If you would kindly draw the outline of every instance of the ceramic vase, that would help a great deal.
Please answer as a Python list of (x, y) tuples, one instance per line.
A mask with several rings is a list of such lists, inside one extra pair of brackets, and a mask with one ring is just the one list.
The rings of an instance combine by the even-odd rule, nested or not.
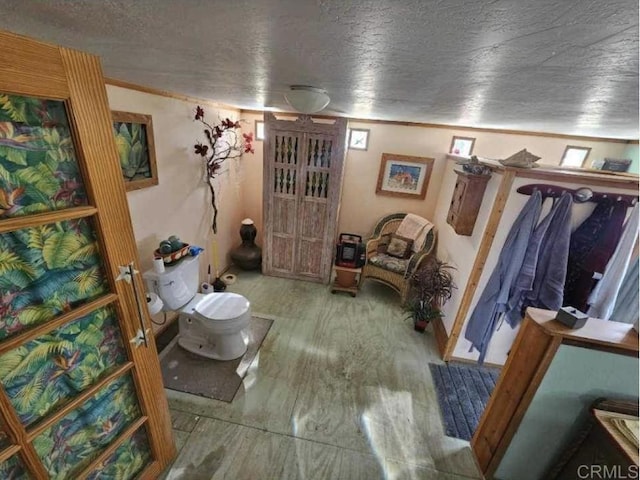
[(261, 268), (262, 258), (261, 249), (255, 243), (255, 239), (257, 234), (257, 230), (252, 220), (248, 218), (243, 220), (240, 230), (240, 235), (242, 242), (240, 246), (234, 249), (231, 253), (232, 260), (235, 265), (244, 270), (255, 270)]

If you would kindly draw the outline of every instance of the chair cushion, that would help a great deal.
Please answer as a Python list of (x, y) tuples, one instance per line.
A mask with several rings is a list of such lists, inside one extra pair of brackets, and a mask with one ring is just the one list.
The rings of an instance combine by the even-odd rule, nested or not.
[(411, 239), (394, 234), (392, 234), (386, 253), (389, 255), (399, 258), (407, 258), (410, 256), (413, 243), (413, 240)]
[(399, 274), (404, 274), (407, 268), (410, 259), (403, 259), (391, 256), (387, 254), (383, 253), (379, 253), (375, 255), (370, 257), (369, 257), (368, 261), (373, 265)]

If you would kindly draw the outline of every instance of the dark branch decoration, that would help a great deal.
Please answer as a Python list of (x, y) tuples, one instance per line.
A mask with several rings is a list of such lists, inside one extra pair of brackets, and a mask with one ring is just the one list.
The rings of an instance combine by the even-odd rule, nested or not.
[(207, 181), (211, 194), (211, 204), (213, 209), (212, 230), (217, 234), (217, 220), (218, 210), (216, 200), (216, 194), (214, 186), (214, 180), (221, 171), (222, 164), (227, 160), (240, 157), (245, 153), (255, 153), (252, 145), (253, 133), (245, 134), (240, 138), (237, 131), (241, 126), (241, 122), (228, 119), (219, 119), (219, 123), (212, 125), (204, 119), (205, 113), (203, 107), (197, 106), (196, 110), (195, 119), (203, 124), (206, 144), (199, 142), (194, 146), (196, 154), (202, 156), (206, 163)]

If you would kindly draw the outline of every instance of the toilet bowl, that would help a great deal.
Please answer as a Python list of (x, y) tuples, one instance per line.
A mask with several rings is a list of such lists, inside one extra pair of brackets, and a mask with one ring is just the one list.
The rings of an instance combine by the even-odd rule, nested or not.
[(189, 257), (180, 261), (177, 265), (166, 267), (164, 272), (147, 271), (143, 275), (149, 291), (157, 294), (164, 304), (163, 309), (179, 312), (179, 331), (178, 344), (183, 348), (193, 353), (207, 358), (219, 360), (231, 360), (241, 357), (247, 351), (248, 339), (247, 329), (251, 316), (250, 302), (241, 295), (227, 292), (203, 294), (197, 293), (199, 282), (199, 274), (198, 257)]

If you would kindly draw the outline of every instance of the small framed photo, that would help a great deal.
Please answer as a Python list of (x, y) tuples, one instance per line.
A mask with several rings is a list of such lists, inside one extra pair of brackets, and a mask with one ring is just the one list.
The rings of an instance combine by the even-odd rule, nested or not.
[(449, 153), (454, 155), (465, 156), (471, 156), (475, 142), (475, 138), (467, 137), (453, 136), (451, 144)]
[(563, 154), (560, 165), (562, 166), (583, 168), (591, 150), (591, 147), (584, 147), (567, 145)]
[(350, 149), (367, 151), (368, 147), (368, 142), (370, 130), (366, 129), (359, 129), (354, 128), (350, 129), (349, 138), (348, 148)]
[(419, 199), (424, 199), (435, 159), (426, 157), (420, 157), (383, 153), (382, 156), (376, 191), (376, 194)]
[(150, 115), (116, 111), (112, 111), (113, 128), (119, 157), (126, 190), (130, 191), (148, 187), (158, 185), (158, 176), (154, 143), (152, 120)]
[(630, 166), (633, 160), (627, 159), (619, 159), (605, 158), (601, 168), (601, 170), (605, 171), (616, 172), (628, 172)]
[(255, 123), (255, 140), (258, 141), (264, 141), (265, 137), (265, 122), (261, 120), (256, 120)]

